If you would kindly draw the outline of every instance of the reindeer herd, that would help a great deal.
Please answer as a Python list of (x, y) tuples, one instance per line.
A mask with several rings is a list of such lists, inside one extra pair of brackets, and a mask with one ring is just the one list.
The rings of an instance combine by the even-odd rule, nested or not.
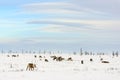
[[(75, 60), (71, 57), (63, 58), (65, 57), (60, 56), (56, 56), (54, 55), (49, 57), (49, 58), (48, 60), (45, 56), (37, 55), (32, 56), (35, 58), (39, 58), (40, 61), (50, 62), (49, 61), (50, 58), (52, 61), (62, 62), (63, 61), (73, 61)], [(34, 71), (35, 69), (36, 68), (37, 68), (36, 64), (32, 62), (30, 64), (29, 62), (26, 66), (26, 70), (30, 71)], [(103, 59), (105, 58), (99, 58), (99, 61), (102, 63), (109, 64), (110, 62), (106, 60)], [(7, 55), (7, 57), (19, 57), (18, 53), (17, 55)], [(96, 59), (90, 58), (89, 57), (89, 62), (94, 62), (95, 60)], [(84, 64), (85, 60), (80, 60), (80, 64), (83, 64), (81, 65), (85, 64), (85, 62)]]
[[(59, 61), (57, 62), (66, 61), (74, 61), (72, 57), (69, 57), (66, 59), (61, 56), (49, 56), (51, 57), (53, 61)], [(35, 67), (36, 69), (36, 64), (32, 63), (28, 63), (26, 70), (33, 71), (34, 69)], [(103, 63), (111, 63), (109, 61), (103, 60), (103, 58), (100, 58), (100, 62)], [(88, 60), (91, 62), (93, 62), (93, 59), (91, 58)], [(44, 59), (45, 62), (49, 62), (49, 60), (48, 59)], [(80, 63), (83, 64), (84, 64), (84, 60), (81, 60)], [(42, 58), (42, 56), (39, 57)], [(35, 56), (35, 58), (36, 58), (36, 57)]]

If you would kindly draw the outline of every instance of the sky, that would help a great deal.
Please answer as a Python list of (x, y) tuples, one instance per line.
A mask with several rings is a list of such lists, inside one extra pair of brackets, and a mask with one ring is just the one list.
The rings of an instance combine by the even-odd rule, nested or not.
[(73, 51), (80, 51), (80, 48), (84, 48), (82, 49), (88, 51), (103, 52), (107, 52), (118, 51), (120, 50), (119, 45), (120, 47), (120, 14), (120, 1), (118, 0), (0, 0), (0, 49), (3, 50), (35, 50), (60, 51), (68, 51), (66, 52)]

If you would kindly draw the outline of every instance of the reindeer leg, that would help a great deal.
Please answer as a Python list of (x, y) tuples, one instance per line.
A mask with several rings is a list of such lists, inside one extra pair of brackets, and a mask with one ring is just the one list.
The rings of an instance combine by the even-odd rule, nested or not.
[(28, 66), (27, 65), (26, 72), (28, 70)]
[(29, 71), (31, 71), (31, 68), (29, 66)]

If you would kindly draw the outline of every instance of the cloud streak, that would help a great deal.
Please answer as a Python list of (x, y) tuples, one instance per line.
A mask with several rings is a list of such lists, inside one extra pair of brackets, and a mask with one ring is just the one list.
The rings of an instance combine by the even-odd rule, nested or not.
[(26, 4), (22, 6), (23, 8), (24, 10), (25, 8), (25, 12), (28, 11), (26, 12), (33, 13), (38, 13), (39, 14), (44, 13), (48, 13), (61, 14), (61, 13), (64, 14), (71, 14), (75, 15), (78, 14), (76, 15), (83, 14), (81, 15), (88, 14), (93, 14), (104, 15), (105, 13), (95, 10), (88, 8), (83, 7), (75, 4), (62, 2), (45, 2), (43, 3), (36, 3)]
[(83, 0), (85, 1), (79, 0), (70, 0), (74, 3), (82, 6), (88, 7), (94, 10), (98, 10), (98, 11), (110, 14), (112, 16), (116, 17), (116, 18), (120, 17), (119, 15), (120, 13), (120, 9), (119, 11), (120, 5), (119, 6), (120, 2), (119, 0)]
[(115, 31), (113, 30), (119, 31), (120, 29), (120, 23), (119, 23), (120, 21), (118, 20), (81, 20), (77, 19), (79, 20), (75, 19), (74, 20), (72, 19), (73, 20), (68, 19), (70, 20), (66, 19), (44, 19), (40, 20), (37, 20), (29, 21), (28, 24), (48, 24), (48, 27), (43, 28), (43, 30), (50, 31), (50, 30), (53, 31), (66, 31), (70, 32), (68, 31), (78, 32), (82, 30), (84, 31), (85, 30), (89, 31), (92, 30), (100, 30), (111, 31)]

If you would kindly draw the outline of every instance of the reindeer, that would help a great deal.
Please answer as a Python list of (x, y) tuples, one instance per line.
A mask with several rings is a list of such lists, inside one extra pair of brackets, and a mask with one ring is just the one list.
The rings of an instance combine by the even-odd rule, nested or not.
[(17, 57), (17, 55), (12, 55), (12, 57)]
[(56, 60), (57, 61), (61, 61), (65, 59), (63, 58), (60, 56), (61, 57), (57, 57)]
[(93, 60), (91, 57), (90, 59), (91, 63)]
[(48, 59), (45, 59), (45, 62), (49, 62)]
[(36, 54), (35, 56), (34, 54), (34, 58), (37, 58)]
[(72, 61), (74, 60), (70, 57), (66, 60), (68, 61)]
[(54, 59), (52, 60), (60, 61), (64, 60), (64, 58), (60, 56), (56, 57), (58, 56), (52, 56), (50, 57)]
[(102, 61), (102, 63), (109, 63), (109, 61)]
[(28, 63), (26, 70), (30, 69), (29, 70), (29, 71), (33, 71), (34, 69), (35, 67), (36, 69), (36, 64), (30, 63)]
[(111, 63), (108, 61), (103, 60), (103, 58), (99, 59), (101, 60), (101, 63)]
[(39, 58), (42, 58), (42, 56), (39, 56)]
[(81, 64), (84, 64), (84, 62), (85, 61), (81, 60)]
[(54, 60), (58, 58), (56, 56), (52, 56), (50, 57)]

